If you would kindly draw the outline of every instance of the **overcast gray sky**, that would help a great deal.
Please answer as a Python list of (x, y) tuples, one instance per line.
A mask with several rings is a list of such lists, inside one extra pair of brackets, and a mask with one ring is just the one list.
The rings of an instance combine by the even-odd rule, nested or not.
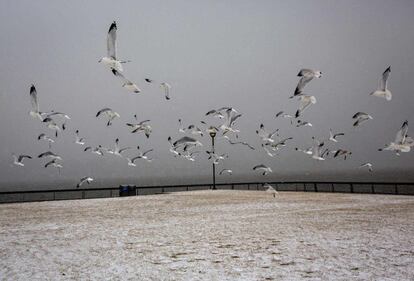
[[(349, 1), (0, 1), (0, 62), (0, 126), (1, 130), (0, 167), (0, 186), (2, 190), (20, 188), (74, 187), (80, 178), (88, 175), (97, 179), (90, 187), (117, 185), (126, 182), (149, 185), (209, 182), (211, 173), (211, 164), (204, 155), (193, 162), (175, 158), (169, 151), (167, 137), (179, 138), (178, 117), (187, 125), (202, 120), (218, 123), (203, 116), (209, 109), (232, 105), (243, 114), (235, 126), (241, 130), (240, 138), (259, 148), (260, 141), (255, 132), (261, 122), (269, 129), (280, 128), (281, 136), (293, 136), (294, 140), (274, 158), (269, 158), (262, 149), (254, 151), (217, 140), (216, 151), (229, 153), (230, 157), (216, 168), (233, 168), (233, 176), (219, 176), (218, 181), (336, 180), (407, 181), (414, 180), (414, 152), (396, 156), (391, 152), (378, 152), (377, 149), (392, 141), (404, 120), (408, 120), (413, 133), (414, 21), (414, 1)], [(41, 111), (55, 110), (70, 114), (68, 129), (57, 140), (52, 149), (63, 157), (63, 169), (60, 176), (54, 169), (43, 169), (44, 161), (38, 158), (26, 161), (25, 167), (13, 167), (11, 153), (37, 155), (49, 149), (47, 144), (35, 139), (42, 132), (52, 135), (51, 131), (28, 115), (30, 109), (29, 88), (32, 83), (36, 85)], [(295, 89), (298, 79), (296, 75), (301, 68), (314, 68), (322, 71), (325, 76), (310, 83), (305, 90), (317, 98), (317, 103), (304, 113), (304, 119), (313, 123), (313, 127), (293, 128), (287, 120), (273, 118), (280, 109), (293, 114), (299, 102), (288, 99)], [(73, 143), (76, 128), (89, 144), (111, 147), (118, 136), (122, 146), (140, 146), (145, 149), (154, 148), (153, 163), (139, 162), (136, 168), (128, 168), (126, 160), (109, 155), (103, 158), (84, 152), (82, 147)], [(114, 19), (118, 25), (118, 56), (133, 61), (125, 66), (125, 74), (143, 90), (140, 95), (133, 95), (120, 87), (120, 83), (98, 60), (106, 54), (106, 32)], [(353, 151), (352, 157), (346, 161), (334, 159), (316, 161), (302, 153), (295, 152), (294, 147), (312, 146), (312, 136), (322, 139), (329, 137), (329, 127), (346, 134), (337, 145), (329, 144), (332, 149), (341, 148)], [(369, 95), (376, 87), (379, 76), (390, 64), (392, 69), (388, 85), (394, 96), (390, 102)], [(124, 123), (133, 121), (133, 113), (141, 119), (151, 119), (153, 133), (150, 138), (131, 134)], [(96, 111), (109, 106), (122, 115), (107, 128), (104, 120), (95, 118)], [(167, 81), (172, 85), (171, 100), (166, 101), (161, 90), (142, 81), (146, 76), (158, 81)], [(352, 127), (352, 114), (363, 110), (375, 118), (357, 128)], [(274, 174), (264, 177), (253, 171), (251, 167), (262, 163), (272, 167)], [(375, 173), (358, 169), (360, 163), (373, 162)], [(204, 145), (203, 151), (210, 147), (210, 137), (200, 138)]]

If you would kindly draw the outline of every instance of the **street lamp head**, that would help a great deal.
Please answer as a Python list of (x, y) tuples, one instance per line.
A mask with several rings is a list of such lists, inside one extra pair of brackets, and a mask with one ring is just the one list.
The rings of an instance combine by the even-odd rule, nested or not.
[(210, 136), (213, 138), (215, 137), (217, 133), (217, 129), (215, 127), (211, 126), (210, 126), (208, 130), (207, 130)]

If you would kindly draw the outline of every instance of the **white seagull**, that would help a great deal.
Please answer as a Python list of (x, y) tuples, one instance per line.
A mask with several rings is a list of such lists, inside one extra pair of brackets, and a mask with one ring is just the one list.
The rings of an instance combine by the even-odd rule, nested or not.
[(48, 141), (49, 149), (51, 148), (51, 143), (52, 143), (56, 142), (50, 137), (43, 133), (38, 136), (38, 140), (44, 140)]
[(271, 168), (264, 165), (265, 164), (259, 164), (261, 165), (257, 165), (253, 167), (253, 170), (261, 170), (263, 171), (262, 175), (268, 175), (266, 174), (271, 173), (273, 172)]
[(299, 73), (296, 75), (299, 77), (301, 77), (295, 90), (294, 95), (289, 98), (291, 98), (302, 95), (304, 87), (313, 79), (322, 77), (322, 73), (323, 72), (314, 70), (308, 69), (301, 69)]
[(406, 119), (401, 127), (401, 128), (397, 133), (394, 141), (387, 145), (383, 148), (378, 150), (381, 151), (386, 150), (395, 151), (398, 156), (400, 152), (410, 152), (412, 146), (414, 146), (414, 140), (410, 137), (408, 135), (408, 122)]
[(274, 143), (275, 140), (273, 138), (274, 134), (275, 136), (279, 130), (279, 129), (274, 130), (276, 131), (270, 132), (266, 131), (263, 124), (260, 124), (260, 126), (259, 130), (256, 130), (256, 134), (261, 138), (263, 142)]
[(166, 100), (170, 100), (170, 95), (171, 85), (165, 82), (162, 82), (160, 85), (160, 86), (164, 91), (165, 96)]
[(75, 143), (80, 145), (84, 145), (85, 143), (85, 142), (84, 138), (80, 138), (79, 135), (79, 130), (76, 130), (75, 133)]
[(219, 173), (219, 175), (224, 175), (222, 174), (227, 173), (228, 175), (232, 175), (232, 170), (230, 169), (222, 169)]
[(369, 171), (369, 172), (373, 172), (373, 168), (371, 167), (374, 166), (370, 163), (369, 162), (362, 164), (358, 167), (361, 168), (367, 167)]
[(112, 69), (112, 73), (116, 76), (121, 79), (123, 83), (122, 87), (131, 92), (136, 93), (140, 93), (141, 91), (139, 87), (134, 83), (128, 79), (119, 71), (115, 69)]
[(147, 123), (151, 121), (149, 120), (145, 120), (135, 124), (129, 123), (125, 124), (131, 128), (131, 133), (136, 133), (142, 131), (143, 131), (148, 139), (152, 131), (152, 127), (148, 124)]
[(275, 198), (278, 193), (276, 189), (271, 185), (267, 183), (266, 182), (263, 186), (263, 188), (266, 188), (265, 192), (266, 191), (268, 193), (273, 194), (271, 195)]
[(22, 162), (24, 158), (32, 159), (32, 157), (28, 155), (21, 155), (17, 156), (14, 154), (12, 154), (12, 156), (14, 159), (14, 160), (13, 164), (17, 166), (24, 166), (24, 164)]
[(338, 140), (336, 138), (339, 136), (343, 136), (346, 134), (342, 133), (338, 133), (334, 134), (330, 128), (329, 133), (329, 140), (333, 142), (338, 142)]
[(59, 175), (60, 173), (60, 169), (64, 167), (60, 164), (61, 163), (56, 162), (56, 159), (54, 159), (50, 161), (43, 166), (46, 168), (50, 166), (58, 169)]
[(103, 108), (97, 112), (96, 117), (99, 117), (101, 115), (106, 115), (108, 118), (107, 126), (108, 126), (112, 125), (112, 121), (116, 118), (118, 118), (121, 116), (116, 112), (114, 111), (110, 108)]
[(98, 61), (101, 62), (112, 70), (113, 68), (114, 70), (122, 72), (123, 70), (122, 64), (128, 62), (126, 61), (121, 61), (117, 59), (116, 51), (117, 47), (116, 48), (117, 26), (115, 20), (110, 26), (107, 37), (107, 56), (103, 57)]
[(295, 116), (296, 118), (300, 116), (304, 110), (310, 106), (311, 105), (316, 103), (316, 99), (314, 96), (306, 95), (303, 95), (299, 96), (300, 103), (300, 107), (299, 108), (296, 112)]
[(353, 125), (355, 127), (359, 126), (359, 125), (368, 120), (373, 119), (373, 117), (366, 113), (362, 112), (356, 112), (358, 113), (354, 114), (352, 118), (356, 120), (355, 121)]
[(83, 184), (86, 182), (88, 184), (90, 184), (94, 179), (90, 177), (83, 177), (85, 178), (81, 178), (79, 183), (78, 183), (76, 187), (78, 188)]
[(389, 77), (389, 75), (391, 71), (391, 66), (389, 66), (383, 73), (379, 81), (379, 84), (377, 90), (369, 94), (378, 97), (384, 98), (388, 101), (390, 101), (392, 98), (392, 93), (388, 90), (387, 85), (387, 81)]
[(32, 109), (30, 112), (30, 115), (34, 118), (36, 118), (40, 120), (41, 121), (43, 121), (43, 119), (41, 115), (42, 114), (39, 109), (39, 106), (37, 96), (37, 92), (35, 86), (32, 84), (30, 88), (30, 97), (31, 101)]
[(48, 152), (40, 153), (42, 154), (38, 155), (38, 158), (41, 158), (48, 157), (52, 159), (61, 160), (63, 159), (58, 155), (50, 151), (46, 151)]

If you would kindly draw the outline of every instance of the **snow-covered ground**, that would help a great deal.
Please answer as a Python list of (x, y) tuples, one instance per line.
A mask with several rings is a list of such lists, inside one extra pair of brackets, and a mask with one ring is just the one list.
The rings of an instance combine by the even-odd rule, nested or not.
[(11, 204), (0, 204), (0, 280), (414, 280), (414, 197), (405, 196), (350, 194), (282, 192), (275, 198), (263, 191), (199, 191), (135, 197)]

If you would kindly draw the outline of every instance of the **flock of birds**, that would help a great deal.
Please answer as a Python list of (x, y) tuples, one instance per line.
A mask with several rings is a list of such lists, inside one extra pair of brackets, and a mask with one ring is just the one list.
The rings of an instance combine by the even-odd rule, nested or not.
[[(197, 156), (204, 152), (200, 150), (203, 145), (197, 138), (205, 135), (216, 136), (234, 146), (241, 146), (251, 150), (262, 149), (270, 157), (276, 156), (278, 151), (284, 148), (294, 138), (281, 136), (278, 129), (270, 130), (260, 123), (256, 133), (261, 142), (259, 149), (239, 138), (240, 129), (236, 128), (236, 123), (242, 115), (238, 110), (232, 107), (227, 106), (207, 111), (204, 117), (209, 119), (209, 124), (204, 120), (197, 124), (191, 124), (184, 126), (182, 119), (178, 119), (178, 132), (183, 135), (174, 140), (169, 136), (167, 140), (169, 144), (169, 150), (174, 157), (178, 157), (191, 161), (195, 161)], [(70, 119), (69, 115), (54, 110), (47, 112), (40, 111), (37, 92), (35, 86), (31, 84), (30, 91), (30, 97), (32, 108), (30, 115), (41, 122), (54, 133), (54, 138), (42, 132), (37, 139), (48, 143), (49, 150), (40, 154), (36, 157), (46, 160), (44, 167), (56, 168), (59, 172), (63, 168), (62, 157), (50, 150), (61, 132), (67, 130), (66, 122)], [(274, 117), (288, 119), (292, 125), (297, 127), (314, 126), (309, 122), (303, 120), (303, 113), (317, 102), (316, 97), (304, 93), (306, 85), (316, 78), (322, 78), (322, 72), (310, 69), (301, 69), (297, 75), (300, 79), (294, 92), (290, 99), (296, 98), (299, 104), (295, 114), (289, 114), (282, 111), (278, 112)], [(107, 55), (98, 61), (110, 69), (113, 75), (121, 80), (123, 88), (135, 94), (141, 93), (140, 88), (133, 82), (125, 77), (123, 67), (130, 60), (118, 60), (116, 52), (117, 25), (114, 21), (110, 26), (107, 36)], [(302, 148), (295, 147), (295, 151), (301, 152), (318, 161), (322, 161), (329, 157), (346, 159), (351, 156), (352, 152), (342, 148), (330, 149), (328, 143), (337, 144), (345, 134), (341, 132), (333, 132), (330, 128), (327, 140), (322, 140), (312, 137), (313, 143), (312, 147)], [(82, 150), (101, 156), (111, 154), (126, 159), (128, 166), (135, 167), (138, 160), (144, 160), (150, 162), (154, 160), (149, 155), (154, 149), (142, 151), (140, 147), (136, 146), (137, 154), (133, 157), (127, 157), (122, 154), (135, 149), (131, 147), (121, 147), (117, 137), (113, 149), (101, 146), (87, 145), (85, 138), (81, 137), (78, 129), (74, 133), (74, 143), (81, 146), (87, 146)], [(394, 140), (378, 151), (390, 150), (397, 154), (409, 152), (414, 144), (413, 139), (408, 136), (408, 121), (404, 121)], [(388, 67), (381, 76), (378, 87), (370, 95), (390, 101), (392, 96), (387, 84), (392, 67)], [(148, 139), (153, 131), (149, 120), (140, 120), (134, 115), (135, 122), (125, 123), (132, 133), (143, 133)], [(107, 126), (111, 126), (114, 120), (121, 115), (107, 106), (96, 113), (96, 118), (104, 118)], [(213, 145), (211, 151), (204, 151), (215, 166), (219, 164), (230, 156), (225, 153), (221, 154), (216, 152)], [(374, 118), (365, 112), (357, 112), (352, 116), (354, 128)], [(251, 168), (264, 176), (273, 172), (271, 168), (263, 164), (259, 164)], [(15, 166), (24, 166), (25, 159), (33, 159), (30, 155), (13, 155)], [(170, 100), (171, 86), (166, 81), (158, 84), (163, 91), (166, 100)], [(78, 188), (85, 183), (90, 184), (94, 179), (89, 175), (80, 179), (77, 185)], [(372, 172), (374, 166), (368, 162), (360, 164), (359, 168), (365, 168)], [(222, 168), (218, 175), (232, 175), (232, 169)], [(277, 192), (271, 185), (265, 184), (267, 191), (273, 193), (273, 197)], [(154, 80), (145, 77), (145, 83), (154, 84)]]

